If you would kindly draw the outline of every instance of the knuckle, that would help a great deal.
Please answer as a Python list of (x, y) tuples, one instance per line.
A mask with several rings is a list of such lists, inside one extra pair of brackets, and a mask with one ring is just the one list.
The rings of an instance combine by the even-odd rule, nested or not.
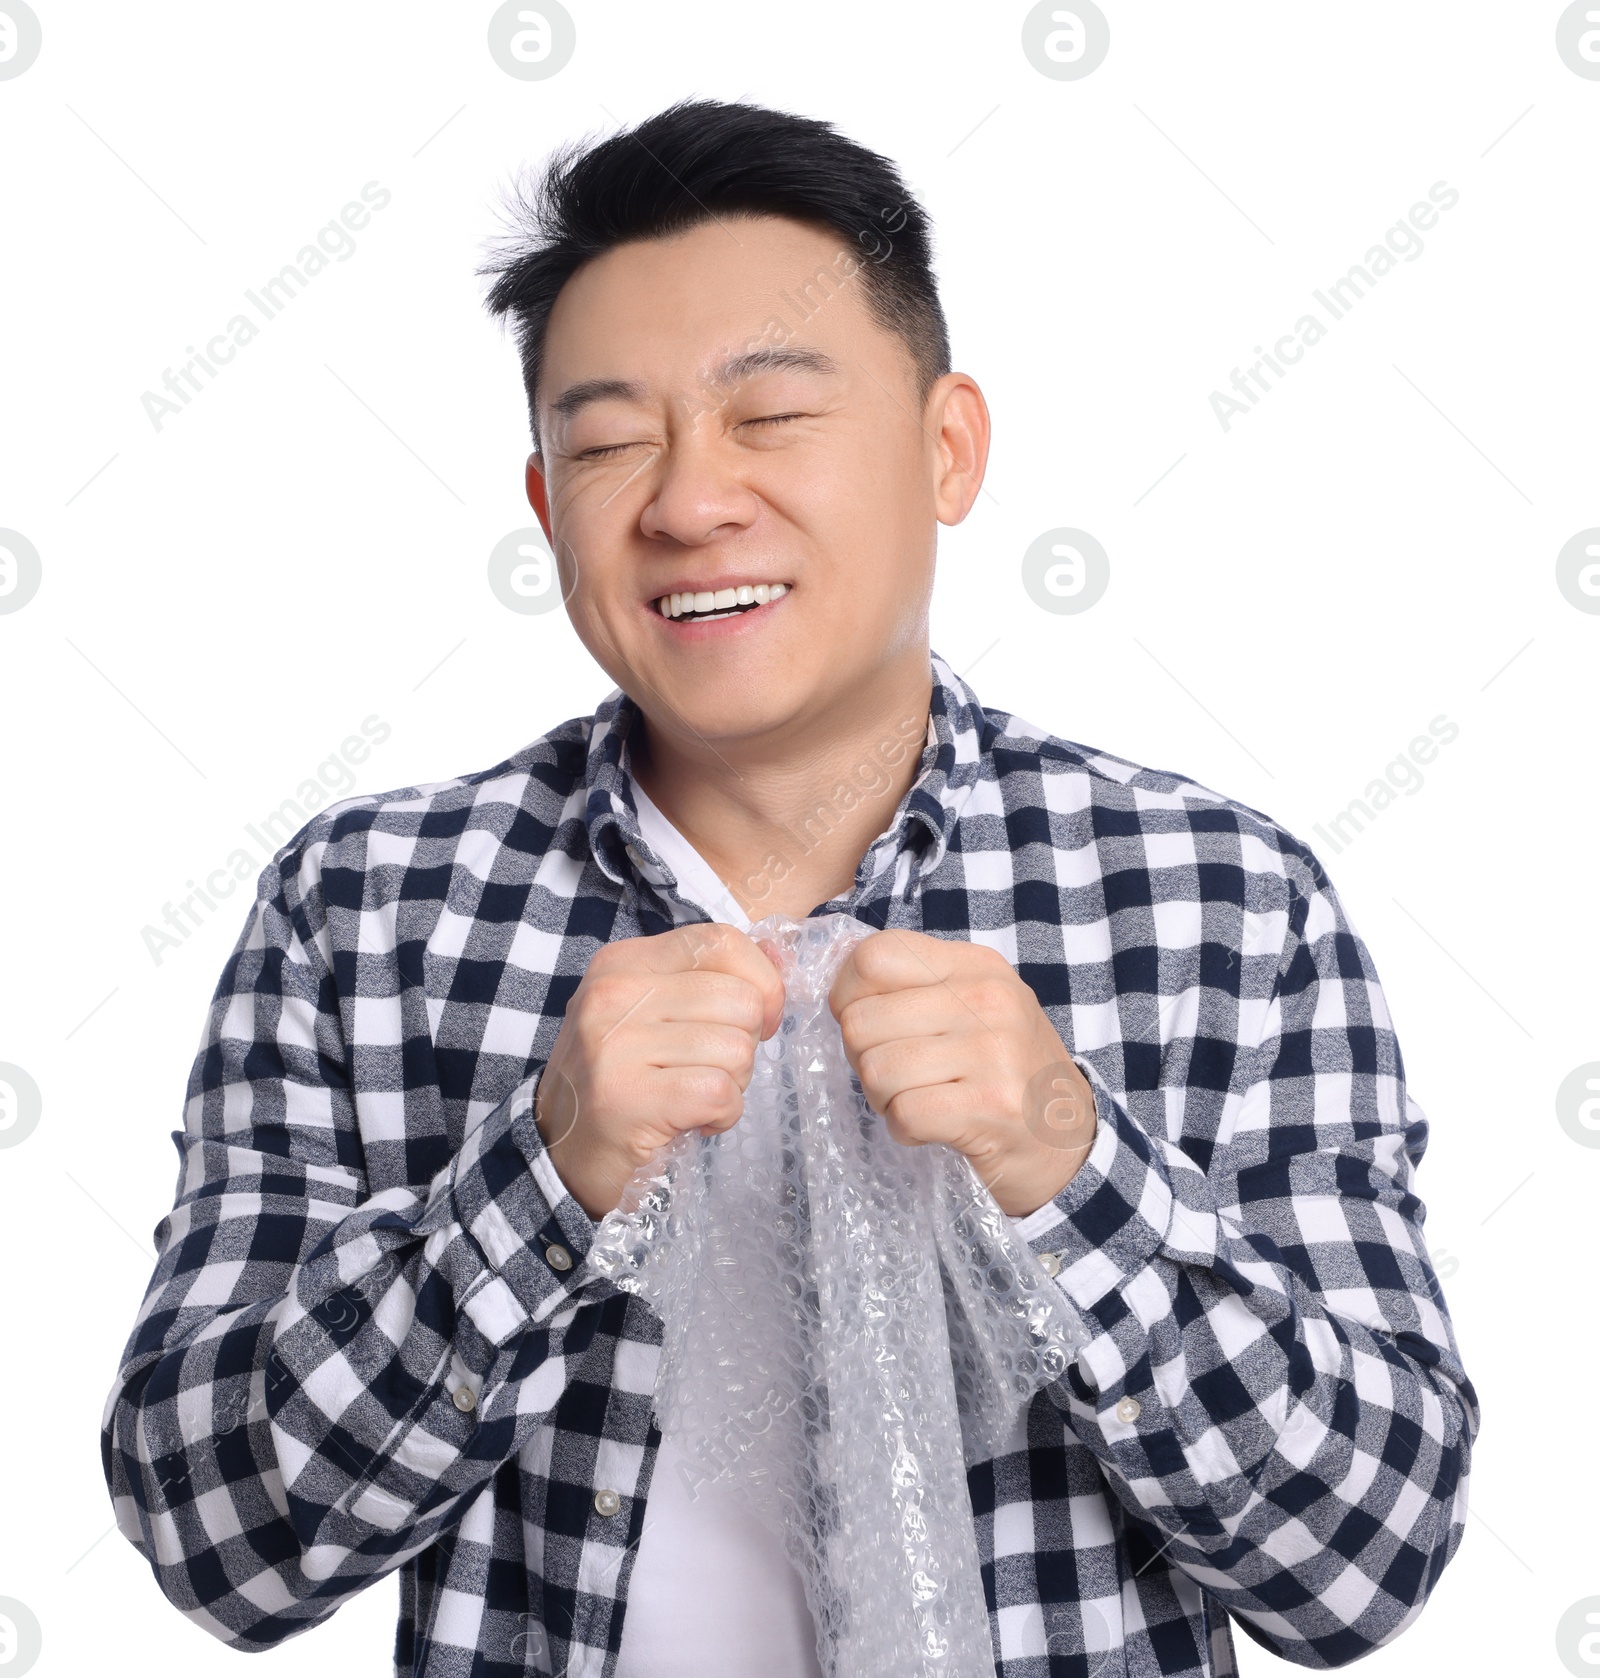
[(731, 1025), (712, 1024), (696, 1030), (695, 1052), (713, 1068), (731, 1068), (753, 1060), (753, 1044), (748, 1032)]
[(602, 944), (591, 955), (585, 971), (587, 977), (597, 977), (611, 973), (620, 966), (625, 965), (628, 959), (627, 940)]
[(998, 974), (985, 974), (973, 982), (969, 991), (969, 1000), (980, 1016), (987, 1020), (1006, 1015), (1012, 1005), (1013, 995), (1011, 988)]
[(732, 1024), (744, 1031), (754, 1031), (762, 1024), (765, 1012), (763, 998), (755, 986), (745, 981), (737, 981), (735, 990), (731, 996), (729, 1010)]
[(710, 1122), (713, 1128), (719, 1131), (731, 1129), (740, 1119), (743, 1109), (742, 1092), (735, 1087), (730, 1090), (726, 1100), (717, 1111), (717, 1116)]
[(714, 1067), (686, 1068), (679, 1083), (683, 1094), (683, 1110), (695, 1124), (728, 1126), (737, 1118), (742, 1108), (742, 1091), (734, 1079), (724, 1070)]
[(580, 987), (588, 1006), (598, 1012), (606, 1012), (619, 999), (623, 984), (620, 976), (608, 969), (597, 969), (596, 964), (592, 963)]
[(679, 929), (672, 935), (678, 939), (685, 957), (692, 966), (698, 966), (700, 962), (720, 952), (728, 946), (728, 934), (732, 929), (718, 923), (696, 923)]
[(894, 952), (892, 940), (881, 931), (862, 939), (853, 956), (860, 975), (871, 982), (886, 979), (894, 962)]
[(892, 1117), (896, 1123), (909, 1132), (915, 1130), (920, 1113), (920, 1107), (915, 1098), (915, 1092), (903, 1091), (892, 1097), (885, 1107), (886, 1117)]
[(884, 1112), (886, 1131), (891, 1139), (904, 1146), (916, 1145), (919, 1139), (914, 1126), (905, 1119), (900, 1097), (888, 1104)]
[(746, 981), (717, 973), (690, 975), (686, 982), (692, 987), (692, 993), (701, 998), (713, 1017), (711, 1023), (716, 1029), (743, 1034), (756, 1031), (763, 1017), (763, 1006), (758, 992)]

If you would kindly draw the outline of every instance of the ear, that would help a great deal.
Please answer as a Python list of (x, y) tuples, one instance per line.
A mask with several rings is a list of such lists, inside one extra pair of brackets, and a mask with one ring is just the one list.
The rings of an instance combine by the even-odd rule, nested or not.
[(544, 475), (542, 458), (536, 451), (528, 457), (525, 472), (525, 483), (527, 498), (553, 551), (554, 545), (549, 514), (547, 487)]
[(923, 429), (933, 441), (932, 456), (935, 514), (946, 526), (960, 523), (967, 515), (979, 494), (987, 462), (991, 433), (990, 417), (980, 388), (969, 375), (954, 371), (937, 380), (930, 392)]

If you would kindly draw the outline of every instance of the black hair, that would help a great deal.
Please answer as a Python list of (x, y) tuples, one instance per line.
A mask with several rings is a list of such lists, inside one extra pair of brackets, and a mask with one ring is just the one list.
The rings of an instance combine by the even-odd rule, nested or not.
[(490, 313), (512, 321), (521, 360), (534, 445), (539, 448), (536, 396), (549, 317), (561, 287), (583, 264), (626, 242), (669, 236), (725, 215), (777, 215), (840, 233), (858, 262), (864, 302), (879, 325), (902, 338), (915, 370), (919, 405), (951, 364), (947, 329), (933, 271), (930, 222), (890, 160), (844, 137), (828, 122), (748, 104), (685, 99), (627, 129), (587, 145), (571, 141), (552, 154), (538, 180), (515, 189), (513, 227), (478, 273), (496, 276), (486, 298)]

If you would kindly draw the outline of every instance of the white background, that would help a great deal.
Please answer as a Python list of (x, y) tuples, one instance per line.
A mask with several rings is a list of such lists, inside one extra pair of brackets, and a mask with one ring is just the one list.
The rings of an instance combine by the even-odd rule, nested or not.
[[(236, 1660), (171, 1609), (111, 1520), (97, 1452), (100, 1411), (153, 1261), (149, 1233), (171, 1203), (184, 1085), (211, 991), (244, 917), (247, 887), (156, 963), (141, 930), (240, 846), (267, 860), (246, 835), (373, 714), (393, 731), (357, 773), (362, 793), (487, 767), (609, 691), (561, 615), (516, 615), (486, 585), (490, 547), (531, 518), (521, 491), (526, 412), (512, 344), (484, 313), (475, 273), (504, 182), (567, 137), (602, 134), (693, 93), (817, 114), (898, 161), (932, 216), (957, 365), (980, 380), (996, 420), (987, 494), (942, 544), (932, 641), (981, 696), (1069, 738), (1186, 774), (1268, 813), (1316, 846), (1377, 961), (1432, 1140), (1420, 1178), (1430, 1243), (1485, 1414), (1466, 1539), (1419, 1622), (1366, 1673), (1559, 1672), (1557, 1620), (1599, 1587), (1592, 1212), (1600, 1160), (1556, 1121), (1560, 1081), (1598, 1059), (1595, 690), (1600, 624), (1557, 591), (1556, 552), (1600, 517), (1595, 176), (1600, 87), (1561, 62), (1555, 4), (1194, 5), (1108, 0), (1110, 54), (1080, 81), (1049, 80), (1021, 52), (1021, 4), (572, 4), (577, 52), (550, 80), (513, 80), (487, 53), (489, 6), (36, 4), (44, 49), (27, 73), (0, 83), (0, 518), (42, 554), (38, 597), (0, 622), (5, 805), (0, 1060), (25, 1067), (44, 1093), (39, 1129), (0, 1156), (0, 1595), (26, 1602), (45, 1629), (39, 1673), (215, 1674)], [(1460, 201), (1254, 410), (1223, 430), (1208, 400), (1442, 180)], [(140, 401), (373, 180), (393, 201), (187, 408), (155, 430)], [(395, 1591), (387, 1580), (251, 1672), (386, 1673)], [(1084, 614), (1041, 611), (1019, 580), (1027, 544), (1061, 525), (1089, 530), (1110, 554), (1110, 589)], [(1424, 776), (1339, 852), (1316, 834), (1441, 714), (1460, 728)], [(1275, 1664), (1241, 1638), (1247, 1673)]]

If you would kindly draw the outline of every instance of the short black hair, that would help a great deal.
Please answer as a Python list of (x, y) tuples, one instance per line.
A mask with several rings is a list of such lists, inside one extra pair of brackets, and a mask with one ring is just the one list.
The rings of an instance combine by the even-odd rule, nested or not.
[(948, 333), (933, 271), (931, 224), (892, 162), (843, 136), (828, 122), (754, 105), (685, 99), (629, 128), (590, 144), (570, 142), (553, 153), (538, 179), (515, 189), (511, 231), (478, 272), (495, 277), (487, 296), (487, 309), (514, 324), (535, 448), (539, 447), (536, 395), (549, 316), (562, 286), (582, 265), (621, 244), (678, 233), (723, 215), (777, 215), (837, 232), (850, 242), (867, 307), (880, 326), (902, 338), (915, 370), (919, 404), (951, 365)]

